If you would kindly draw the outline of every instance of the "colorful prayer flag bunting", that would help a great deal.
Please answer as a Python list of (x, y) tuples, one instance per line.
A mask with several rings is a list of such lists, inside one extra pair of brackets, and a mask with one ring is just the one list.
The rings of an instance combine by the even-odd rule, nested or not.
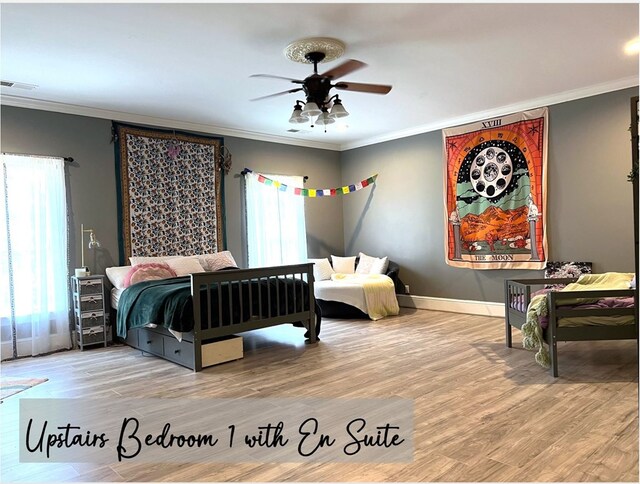
[(315, 189), (308, 189), (296, 187), (291, 187), (287, 185), (269, 178), (259, 173), (254, 173), (252, 170), (245, 168), (242, 173), (258, 177), (258, 181), (268, 186), (272, 186), (283, 192), (289, 192), (295, 195), (313, 198), (320, 197), (332, 197), (338, 195), (348, 194), (362, 189), (374, 184), (378, 175), (378, 173), (368, 178), (357, 183), (335, 188)]

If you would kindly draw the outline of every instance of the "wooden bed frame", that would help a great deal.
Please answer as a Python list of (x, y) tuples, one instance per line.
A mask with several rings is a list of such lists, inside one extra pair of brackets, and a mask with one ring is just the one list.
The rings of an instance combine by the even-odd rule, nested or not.
[[(192, 332), (182, 334), (182, 342), (162, 327), (128, 329), (125, 343), (144, 352), (152, 354), (174, 362), (198, 372), (203, 368), (202, 359), (206, 346), (226, 337), (239, 333), (286, 323), (302, 323), (307, 330), (305, 336), (307, 344), (317, 343), (317, 332), (320, 326), (320, 313), (315, 302), (313, 287), (313, 263), (302, 264), (263, 268), (230, 270), (191, 274), (191, 294), (193, 302), (194, 328)], [(228, 304), (229, 308), (239, 303), (232, 291), (227, 291), (228, 300), (223, 301), (223, 291), (219, 290), (222, 284), (237, 284), (239, 297), (242, 300), (243, 282), (267, 281), (270, 279), (284, 277), (307, 282), (306, 286), (301, 282), (299, 292), (297, 288), (293, 291), (294, 305), (297, 296), (309, 301), (308, 310), (288, 312), (284, 315), (278, 306), (277, 314), (262, 314), (262, 293), (259, 292), (259, 307), (254, 309), (251, 300), (251, 284), (247, 284), (249, 295), (249, 320), (222, 324), (222, 306)], [(203, 320), (200, 308), (202, 293), (210, 302), (212, 297), (218, 297), (219, 319), (212, 320), (210, 311), (207, 319)], [(286, 302), (289, 296), (286, 290), (284, 296)], [(269, 292), (271, 298), (271, 287), (267, 284)], [(245, 311), (240, 304), (240, 312)], [(289, 308), (287, 301), (285, 311)], [(280, 298), (279, 293), (274, 296)]]
[[(583, 298), (594, 298), (627, 297), (634, 296), (634, 290), (615, 289), (615, 290), (581, 291), (564, 292), (560, 291), (551, 291), (547, 293), (549, 314), (549, 321), (547, 329), (543, 333), (545, 342), (549, 345), (551, 361), (551, 372), (554, 377), (558, 377), (558, 364), (557, 341), (566, 341), (611, 340), (630, 339), (638, 339), (638, 319), (634, 323), (616, 326), (588, 326), (566, 327), (558, 325), (561, 318), (596, 316), (600, 317), (635, 316), (635, 308), (606, 308), (578, 309), (570, 308), (562, 303), (568, 299)], [(531, 294), (537, 290), (531, 287), (560, 284), (567, 284), (577, 281), (577, 278), (550, 278), (545, 279), (531, 279), (505, 280), (505, 315), (506, 347), (512, 347), (512, 326), (521, 329), (526, 320), (526, 312), (531, 299)], [(515, 300), (519, 307), (515, 307)]]

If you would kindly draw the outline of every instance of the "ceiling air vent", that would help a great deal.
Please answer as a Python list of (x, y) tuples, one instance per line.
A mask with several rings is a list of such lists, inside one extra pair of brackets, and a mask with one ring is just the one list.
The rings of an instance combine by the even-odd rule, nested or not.
[(38, 86), (31, 84), (23, 83), (10, 81), (6, 81), (2, 80), (4, 81), (0, 81), (0, 86), (4, 87), (21, 89), (28, 90), (32, 90), (36, 88)]
[(292, 133), (306, 133), (310, 131), (308, 130), (307, 130), (291, 128), (292, 129), (288, 129), (287, 132)]

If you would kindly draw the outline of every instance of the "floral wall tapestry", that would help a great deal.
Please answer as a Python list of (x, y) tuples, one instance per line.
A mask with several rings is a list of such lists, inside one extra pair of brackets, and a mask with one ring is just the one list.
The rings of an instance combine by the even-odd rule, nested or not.
[(113, 129), (116, 148), (116, 169), (118, 181), (119, 236), (120, 264), (128, 264), (129, 256), (151, 256), (190, 255), (212, 253), (224, 250), (223, 203), (223, 185), (224, 163), (221, 155), (222, 139), (218, 138), (144, 128), (113, 123)]
[(546, 179), (548, 112), (547, 107), (443, 130), (445, 167), (445, 241), (446, 263), (455, 267), (478, 269), (544, 269), (547, 257), (546, 222)]

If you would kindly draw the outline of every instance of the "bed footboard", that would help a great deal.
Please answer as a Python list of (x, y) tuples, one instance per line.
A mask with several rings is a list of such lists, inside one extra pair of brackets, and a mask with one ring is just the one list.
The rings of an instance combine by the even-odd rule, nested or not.
[(316, 305), (314, 295), (313, 263), (249, 269), (243, 269), (191, 274), (191, 294), (193, 299), (194, 321), (193, 342), (194, 352), (193, 369), (199, 372), (202, 368), (202, 342), (212, 339), (261, 328), (287, 323), (301, 323), (307, 330), (305, 336), (308, 343), (316, 343), (320, 321), (316, 319)]
[(532, 293), (546, 285), (551, 284), (568, 284), (577, 281), (577, 278), (541, 278), (537, 279), (519, 279), (505, 280), (505, 293), (504, 297), (505, 305), (505, 339), (507, 347), (512, 347), (512, 334), (511, 327), (521, 328), (526, 321), (526, 316), (527, 308), (530, 302)]

